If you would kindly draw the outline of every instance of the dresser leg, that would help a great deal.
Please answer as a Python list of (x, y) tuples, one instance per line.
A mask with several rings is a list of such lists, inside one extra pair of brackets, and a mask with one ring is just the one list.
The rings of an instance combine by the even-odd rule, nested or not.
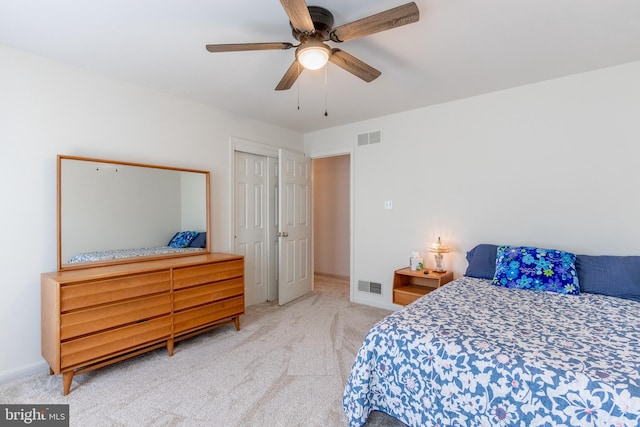
[(74, 375), (74, 371), (67, 371), (62, 374), (63, 376), (63, 393), (65, 396), (69, 394), (72, 381)]
[(49, 369), (49, 375), (54, 375), (54, 371), (50, 368)]
[(240, 318), (239, 316), (234, 318), (234, 322), (236, 330), (239, 331), (240, 329)]
[(170, 357), (172, 357), (174, 353), (174, 341), (175, 340), (171, 339), (167, 341), (167, 350)]

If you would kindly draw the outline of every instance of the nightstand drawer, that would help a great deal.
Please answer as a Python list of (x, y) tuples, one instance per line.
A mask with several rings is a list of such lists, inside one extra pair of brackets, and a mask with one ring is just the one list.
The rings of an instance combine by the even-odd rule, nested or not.
[(413, 302), (422, 296), (428, 293), (435, 288), (429, 288), (417, 286), (404, 286), (404, 287), (393, 290), (393, 302), (396, 304), (405, 305), (409, 304)]

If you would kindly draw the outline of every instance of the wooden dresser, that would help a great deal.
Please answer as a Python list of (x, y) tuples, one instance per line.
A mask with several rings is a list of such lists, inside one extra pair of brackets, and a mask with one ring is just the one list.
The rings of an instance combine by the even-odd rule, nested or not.
[(63, 394), (69, 393), (74, 374), (95, 369), (165, 346), (171, 357), (175, 341), (196, 335), (228, 322), (234, 322), (236, 329), (240, 329), (239, 316), (244, 313), (244, 260), (242, 256), (218, 253), (48, 273), (42, 274), (41, 289), (41, 353), (50, 366), (50, 374), (63, 374)]

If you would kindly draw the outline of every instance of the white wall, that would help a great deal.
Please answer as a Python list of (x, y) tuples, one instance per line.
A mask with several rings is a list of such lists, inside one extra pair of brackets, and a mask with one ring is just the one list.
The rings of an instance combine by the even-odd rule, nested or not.
[(0, 192), (2, 203), (0, 222), (3, 226), (0, 254), (2, 269), (0, 308), (0, 382), (44, 365), (40, 353), (40, 273), (56, 270), (56, 154), (65, 154), (190, 168), (211, 171), (212, 221), (212, 245), (214, 251), (231, 251), (230, 216), (230, 137), (236, 137), (302, 151), (303, 134), (231, 115), (218, 110), (169, 95), (135, 86), (0, 46)]
[[(421, 250), (428, 266), (433, 267), (434, 259), (425, 249), (440, 235), (455, 251), (445, 256), (444, 266), (459, 276), (466, 270), (465, 253), (478, 243), (523, 244), (557, 248), (588, 254), (640, 255), (640, 198), (637, 193), (640, 179), (640, 61), (629, 64), (530, 85), (312, 133), (305, 135), (305, 150), (308, 155), (354, 147), (355, 181), (354, 280), (369, 280), (383, 283), (383, 296), (375, 296), (355, 291), (354, 300), (380, 306), (391, 306), (392, 271), (407, 265), (411, 250)], [(357, 147), (357, 134), (382, 130), (382, 144)], [(383, 209), (385, 199), (393, 202), (393, 210)]]
[[(73, 256), (86, 252), (120, 249), (150, 247), (166, 245), (176, 232), (191, 229), (182, 227), (181, 175), (185, 172), (171, 170), (120, 165), (117, 169), (108, 167), (96, 167), (99, 163), (67, 159), (61, 159), (61, 203), (63, 215), (61, 221), (61, 241), (62, 263), (66, 263)], [(204, 221), (207, 209), (196, 211)], [(200, 196), (201, 201), (207, 193), (202, 184)], [(205, 178), (203, 173), (197, 176), (204, 184)]]
[(206, 180), (204, 175), (187, 172), (180, 172), (181, 178), (180, 182), (181, 184), (180, 194), (181, 198), (181, 225), (180, 230), (206, 231), (207, 227), (206, 218), (207, 217), (206, 210), (207, 209), (206, 200), (201, 196), (206, 193)]

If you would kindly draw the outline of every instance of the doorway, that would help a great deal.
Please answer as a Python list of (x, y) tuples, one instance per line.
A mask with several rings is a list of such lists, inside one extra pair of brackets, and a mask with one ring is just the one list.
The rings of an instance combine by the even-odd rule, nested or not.
[(351, 154), (343, 154), (313, 159), (313, 179), (314, 219), (313, 223), (314, 231), (314, 274), (349, 282), (351, 265), (350, 261), (351, 255), (350, 241), (351, 243), (350, 221), (351, 201), (350, 170)]

